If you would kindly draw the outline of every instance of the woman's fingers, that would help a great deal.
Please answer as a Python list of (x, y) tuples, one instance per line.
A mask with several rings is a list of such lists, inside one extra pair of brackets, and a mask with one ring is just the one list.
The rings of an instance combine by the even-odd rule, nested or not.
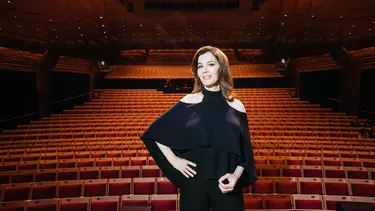
[(187, 178), (189, 178), (189, 177), (182, 169), (181, 173)]
[(196, 173), (197, 172), (190, 167), (188, 165), (186, 168), (187, 170), (195, 175)]
[(190, 177), (194, 177), (194, 175), (186, 169), (184, 169), (184, 172), (190, 176)]
[(186, 163), (193, 166), (196, 167), (196, 164), (188, 160), (186, 160), (188, 162)]

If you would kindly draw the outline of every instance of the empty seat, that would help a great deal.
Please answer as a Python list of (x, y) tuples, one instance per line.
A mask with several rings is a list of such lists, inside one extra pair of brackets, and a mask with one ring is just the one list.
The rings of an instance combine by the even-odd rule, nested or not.
[(104, 211), (102, 210), (109, 211), (117, 211), (119, 208), (119, 196), (103, 196), (101, 197), (92, 197), (91, 200), (90, 210), (93, 211)]
[(60, 207), (59, 211), (87, 211), (89, 207), (90, 199), (89, 197), (77, 197), (75, 198), (61, 198), (60, 201)]
[(296, 209), (323, 209), (323, 204), (322, 197), (321, 195), (317, 195), (299, 194), (293, 194), (292, 197), (295, 210)]

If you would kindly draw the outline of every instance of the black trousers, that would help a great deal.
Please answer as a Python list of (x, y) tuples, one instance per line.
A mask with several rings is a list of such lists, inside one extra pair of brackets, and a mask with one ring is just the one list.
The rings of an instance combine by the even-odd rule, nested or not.
[(226, 193), (222, 193), (219, 187), (218, 179), (210, 179), (198, 178), (192, 177), (194, 178), (188, 178), (184, 183), (183, 187), (180, 188), (180, 211), (240, 211), (244, 211), (244, 201), (243, 197), (242, 188), (235, 188), (232, 192)]

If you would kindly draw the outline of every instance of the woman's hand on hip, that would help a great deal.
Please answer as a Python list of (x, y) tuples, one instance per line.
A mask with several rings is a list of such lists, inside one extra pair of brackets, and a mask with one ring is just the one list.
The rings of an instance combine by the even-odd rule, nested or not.
[[(237, 175), (229, 173), (228, 173), (224, 175), (218, 180), (219, 184), (219, 187), (222, 192), (223, 193), (227, 193), (233, 191), (234, 188), (237, 183), (238, 179)], [(225, 181), (228, 183), (224, 184), (224, 182)]]
[(184, 176), (188, 178), (190, 177), (194, 177), (194, 176), (196, 173), (196, 171), (192, 169), (189, 165), (196, 167), (196, 164), (190, 161), (183, 158), (181, 158), (177, 156), (171, 160), (171, 162), (172, 166), (181, 172)]

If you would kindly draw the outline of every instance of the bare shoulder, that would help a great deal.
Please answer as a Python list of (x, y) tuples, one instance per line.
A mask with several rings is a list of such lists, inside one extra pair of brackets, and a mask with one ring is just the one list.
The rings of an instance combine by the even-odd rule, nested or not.
[(189, 94), (185, 95), (182, 99), (180, 99), (181, 102), (193, 104), (194, 103), (200, 103), (202, 101), (203, 97), (202, 93), (200, 91), (199, 93)]
[(236, 99), (235, 99), (231, 102), (228, 101), (228, 104), (235, 109), (240, 112), (245, 113), (246, 113), (246, 112), (245, 108), (243, 104), (240, 100)]

